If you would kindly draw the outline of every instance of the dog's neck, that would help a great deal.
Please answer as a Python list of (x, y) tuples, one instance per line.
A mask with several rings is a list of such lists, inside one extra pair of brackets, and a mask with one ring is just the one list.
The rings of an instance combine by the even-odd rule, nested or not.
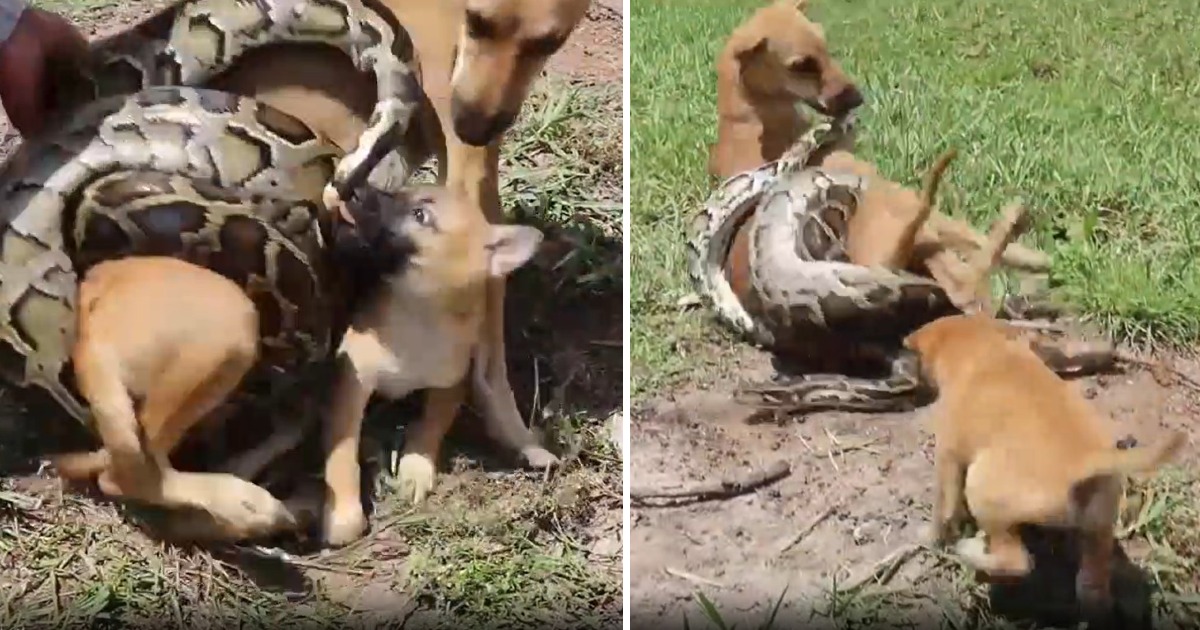
[(726, 54), (718, 65), (718, 143), (741, 155), (753, 152), (763, 164), (778, 159), (810, 124), (797, 109), (795, 98), (785, 92), (779, 91), (766, 92), (756, 89), (745, 81), (743, 64), (731, 54)]

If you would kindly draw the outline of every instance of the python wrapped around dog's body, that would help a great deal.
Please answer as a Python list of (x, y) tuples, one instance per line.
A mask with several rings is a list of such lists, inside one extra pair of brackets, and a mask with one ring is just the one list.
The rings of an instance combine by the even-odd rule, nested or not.
[(957, 311), (942, 288), (934, 280), (905, 272), (850, 264), (845, 250), (847, 227), (868, 182), (860, 177), (809, 166), (815, 153), (852, 131), (852, 120), (817, 123), (778, 160), (725, 180), (693, 220), (688, 244), (689, 274), (694, 287), (724, 324), (747, 339), (798, 365), (806, 373), (742, 388), (739, 397), (764, 410), (810, 411), (825, 410), (893, 411), (914, 407), (922, 383), (915, 358), (899, 346), (903, 335), (925, 323)]
[(136, 254), (172, 255), (206, 266), (238, 282), (259, 306), (265, 364), (288, 370), (327, 358), (335, 339), (336, 300), (332, 300), (325, 244), (331, 236), (331, 222), (321, 203), (321, 193), (342, 153), (296, 119), (251, 99), (200, 88), (154, 87), (129, 95), (100, 99), (62, 118), (44, 137), (25, 143), (0, 170), (0, 304), (0, 369), (5, 379), (21, 388), (46, 394), (62, 409), (86, 424), (90, 414), (74, 387), (69, 363), (74, 334), (78, 275), (100, 260)]
[(375, 0), (179, 0), (125, 30), (92, 42), (90, 49), (90, 68), (55, 68), (59, 78), (55, 102), (68, 111), (99, 98), (132, 93), (150, 86), (204, 87), (243, 60), (249, 52), (280, 44), (321, 45), (344, 52), (357, 70), (371, 74), (376, 86), (376, 100), (366, 127), (355, 146), (346, 146), (323, 195), (326, 202), (332, 201), (331, 188), (341, 198), (362, 181), (387, 157), (388, 181), (399, 186), (408, 179), (424, 152), (405, 146), (417, 111), (426, 101), (419, 82), (419, 70), (412, 41), (395, 17)]

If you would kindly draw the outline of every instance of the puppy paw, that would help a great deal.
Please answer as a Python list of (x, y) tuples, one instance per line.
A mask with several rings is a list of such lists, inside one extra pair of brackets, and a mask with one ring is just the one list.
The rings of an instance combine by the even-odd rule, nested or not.
[(236, 541), (263, 538), (279, 532), (294, 529), (296, 525), (295, 518), (285, 505), (264, 488), (239, 479), (237, 483), (230, 483), (219, 492), (213, 495), (208, 503), (207, 510), (214, 518), (220, 531), (220, 537)]
[(988, 565), (988, 552), (986, 542), (982, 536), (976, 536), (974, 537), (960, 539), (955, 546), (955, 552), (961, 559), (972, 567), (983, 571)]
[(527, 468), (544, 470), (557, 466), (561, 461), (557, 457), (541, 446), (529, 446), (522, 449), (520, 454), (524, 464)]
[(436, 475), (436, 470), (434, 462), (422, 454), (416, 453), (408, 453), (403, 455), (399, 461), (397, 475), (402, 497), (407, 499), (414, 505), (422, 502), (426, 497), (433, 487)]
[(361, 538), (367, 528), (367, 521), (361, 507), (355, 506), (351, 508), (339, 510), (330, 508), (326, 509), (323, 521), (323, 536), (325, 544), (330, 547), (341, 547)]

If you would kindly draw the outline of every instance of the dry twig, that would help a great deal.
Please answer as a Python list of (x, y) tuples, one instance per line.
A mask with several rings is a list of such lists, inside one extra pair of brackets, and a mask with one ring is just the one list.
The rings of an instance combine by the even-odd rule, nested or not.
[(691, 499), (696, 501), (733, 498), (774, 482), (791, 474), (791, 464), (783, 459), (766, 468), (755, 471), (741, 478), (727, 478), (714, 482), (705, 483), (691, 488), (662, 489), (635, 488), (630, 490), (630, 501), (642, 502), (653, 499)]

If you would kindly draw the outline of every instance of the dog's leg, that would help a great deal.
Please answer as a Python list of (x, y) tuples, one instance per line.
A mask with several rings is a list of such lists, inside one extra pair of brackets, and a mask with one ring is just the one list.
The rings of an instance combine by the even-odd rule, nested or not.
[(366, 529), (367, 523), (361, 500), (361, 468), (358, 460), (361, 428), (364, 413), (374, 386), (363, 381), (362, 375), (352, 360), (343, 358), (325, 431), (326, 460), (325, 467), (326, 498), (323, 519), (323, 531), (326, 544), (333, 546), (343, 546), (362, 536)]
[[(988, 239), (965, 222), (935, 212), (929, 219), (928, 224), (937, 234), (937, 240), (947, 247), (958, 250), (967, 255), (988, 246)], [(1000, 261), (1006, 267), (1033, 273), (1043, 273), (1048, 271), (1050, 266), (1050, 257), (1045, 253), (1017, 243), (1011, 243), (1004, 248)]]
[(964, 488), (966, 468), (948, 453), (938, 448), (935, 452), (935, 490), (932, 516), (933, 518), (930, 540), (935, 547), (941, 547), (955, 537), (966, 511), (965, 507)]
[(256, 349), (250, 346), (238, 348), (213, 348), (208, 356), (189, 355), (186, 361), (176, 362), (160, 375), (150, 387), (142, 408), (142, 424), (146, 429), (146, 448), (158, 464), (162, 474), (159, 487), (137, 498), (172, 507), (186, 506), (202, 509), (214, 518), (211, 524), (201, 519), (192, 526), (172, 529), (174, 535), (190, 539), (240, 540), (265, 536), (295, 528), (295, 520), (284, 504), (264, 488), (229, 474), (180, 472), (170, 467), (169, 456), (188, 431), (217, 409), (239, 384), (256, 360)]
[[(485, 321), (481, 344), (485, 350), (481, 378), (474, 378), (473, 397), (485, 410), (484, 423), (490, 437), (519, 456), (527, 467), (545, 469), (558, 464), (558, 458), (541, 446), (520, 415), (508, 377), (504, 330), (505, 278), (488, 280), (486, 294)], [(485, 148), (472, 147), (459, 141), (451, 131), (446, 136), (449, 159), (448, 185), (461, 187), (492, 223), (502, 223), (505, 219), (500, 203), (498, 168), (501, 140), (496, 140)]]
[(974, 569), (981, 571), (989, 576), (1008, 579), (1025, 577), (1033, 570), (1033, 559), (1024, 546), (1015, 525), (1003, 523), (979, 521), (981, 532), (987, 537), (977, 536), (960, 540), (956, 545), (956, 553)]
[[(1104, 626), (1103, 621), (1111, 617), (1112, 612), (1111, 581), (1114, 540), (1111, 529), (1100, 529), (1092, 531), (1081, 531), (1081, 552), (1080, 565), (1076, 578), (1076, 593), (1082, 615), (1092, 628)], [(1101, 621), (1100, 626), (1094, 624)]]
[(435, 483), (436, 467), (441, 445), (452, 426), (466, 396), (467, 383), (465, 378), (461, 382), (449, 388), (427, 390), (422, 418), (405, 438), (404, 454), (398, 464), (398, 476), (402, 495), (415, 504), (422, 502)]

